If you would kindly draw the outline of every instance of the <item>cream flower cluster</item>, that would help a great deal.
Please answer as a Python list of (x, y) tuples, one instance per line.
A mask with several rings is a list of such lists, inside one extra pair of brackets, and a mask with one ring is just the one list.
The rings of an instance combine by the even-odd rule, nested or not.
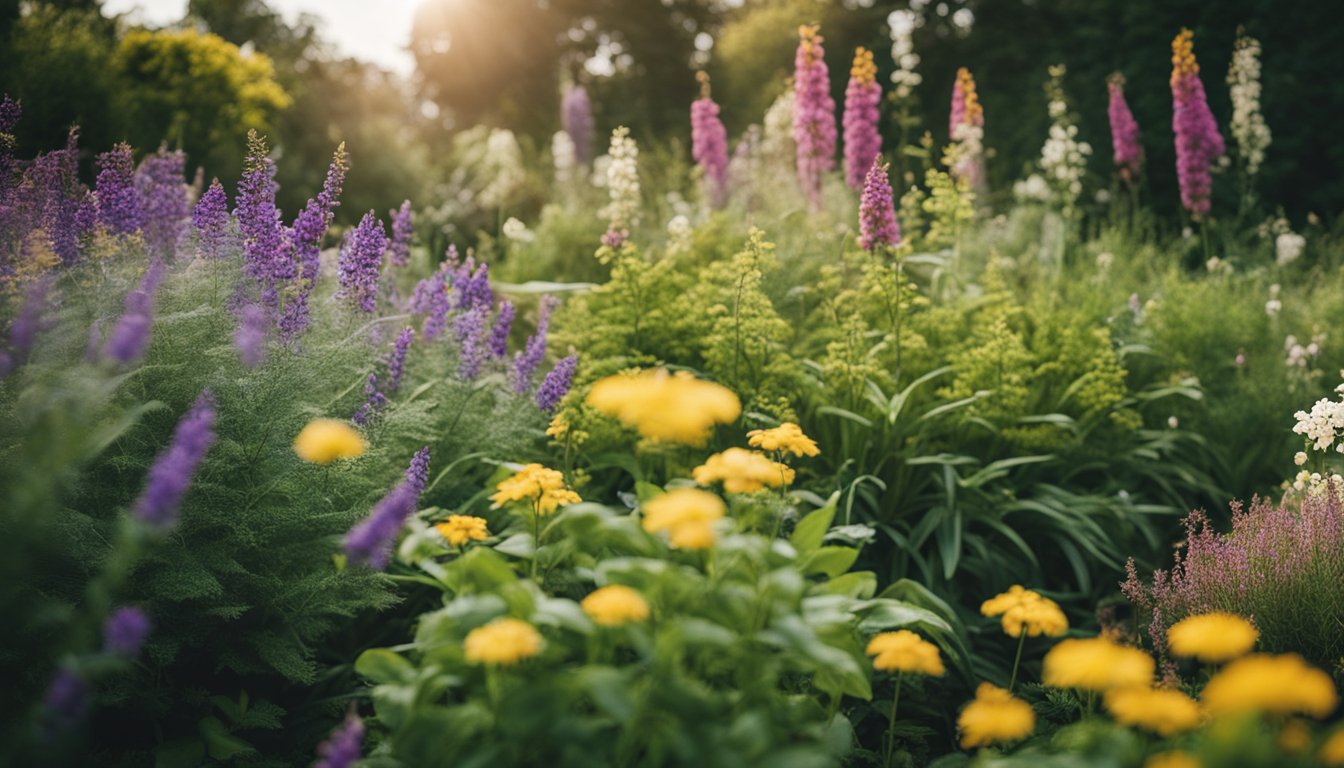
[[(1344, 429), (1344, 400), (1331, 400), (1323, 398), (1314, 404), (1310, 412), (1298, 411), (1294, 417), (1297, 421), (1293, 429), (1294, 433), (1303, 435), (1310, 441), (1314, 450), (1323, 452), (1332, 449), (1339, 453), (1344, 453), (1344, 442), (1340, 442), (1336, 445), (1341, 429)], [(1344, 383), (1336, 387), (1336, 392), (1344, 395)]]
[(523, 166), (521, 148), (513, 132), (506, 129), (492, 129), (487, 139), (483, 161), (483, 176), (489, 180), (479, 193), (478, 198), (481, 205), (486, 208), (498, 208), (507, 203), (514, 193), (525, 181), (525, 172)]
[(772, 168), (789, 168), (791, 172), (796, 156), (796, 148), (793, 133), (794, 91), (790, 88), (784, 90), (774, 101), (765, 113), (763, 120), (763, 135), (761, 141), (761, 154), (765, 162)]
[(889, 75), (894, 87), (893, 92), (897, 100), (904, 100), (910, 97), (914, 88), (921, 84), (923, 78), (916, 70), (920, 60), (919, 55), (914, 52), (913, 35), (914, 30), (923, 25), (923, 17), (913, 11), (903, 9), (893, 11), (887, 18), (892, 43), (891, 56), (897, 68)]
[(1046, 87), (1049, 94), (1048, 110), (1052, 121), (1047, 138), (1042, 148), (1040, 164), (1046, 180), (1052, 189), (1054, 198), (1065, 216), (1072, 216), (1082, 191), (1082, 180), (1085, 173), (1087, 158), (1093, 153), (1089, 143), (1079, 140), (1077, 126), (1073, 124), (1062, 88), (1062, 79), (1066, 70), (1062, 64), (1050, 68), (1050, 84)]
[(615, 129), (612, 134), (608, 154), (610, 161), (606, 169), (606, 179), (610, 202), (600, 213), (608, 222), (609, 232), (631, 231), (639, 222), (641, 203), (641, 191), (637, 161), (639, 150), (627, 127), (622, 126)]
[(573, 177), (575, 167), (577, 163), (575, 145), (568, 133), (562, 130), (555, 133), (552, 138), (552, 154), (554, 163), (555, 179), (558, 185), (567, 185)]
[(1238, 146), (1240, 158), (1248, 175), (1253, 176), (1257, 173), (1271, 140), (1271, 133), (1260, 110), (1261, 82), (1260, 43), (1254, 38), (1242, 36), (1237, 39), (1227, 77), (1233, 109), (1230, 127)]

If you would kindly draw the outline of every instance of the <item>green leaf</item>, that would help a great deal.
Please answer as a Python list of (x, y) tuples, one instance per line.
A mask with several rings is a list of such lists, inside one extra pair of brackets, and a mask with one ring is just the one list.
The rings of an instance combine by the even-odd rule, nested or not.
[(848, 547), (829, 546), (817, 549), (803, 559), (800, 568), (804, 574), (821, 573), (833, 578), (837, 577), (846, 572), (855, 562), (860, 552), (856, 549)]
[(593, 700), (597, 708), (623, 725), (629, 723), (634, 714), (635, 702), (630, 681), (622, 671), (608, 666), (588, 666), (580, 668), (578, 673), (580, 681)]
[(798, 552), (800, 557), (806, 557), (820, 547), (827, 531), (833, 521), (836, 511), (834, 495), (827, 505), (808, 514), (796, 525), (790, 537), (790, 542)]
[(355, 672), (377, 684), (396, 683), (405, 683), (415, 678), (415, 668), (411, 663), (395, 652), (386, 649), (375, 648), (364, 651), (356, 660)]
[(238, 755), (252, 753), (256, 751), (250, 744), (230, 734), (222, 722), (214, 717), (207, 717), (198, 722), (198, 731), (205, 743), (207, 753), (212, 759), (224, 761)]
[(155, 752), (155, 768), (196, 768), (205, 760), (205, 746), (201, 741), (191, 740), (169, 742), (162, 745)]
[(924, 624), (949, 633), (953, 631), (948, 622), (930, 610), (905, 602), (884, 598), (875, 598), (855, 606), (855, 610), (862, 616), (859, 627), (862, 633), (873, 633), (896, 627), (903, 627), (916, 624)]
[(858, 599), (870, 599), (876, 591), (877, 581), (876, 575), (870, 571), (860, 571), (840, 575), (827, 581), (814, 585), (810, 591), (811, 594), (817, 594), (840, 595)]

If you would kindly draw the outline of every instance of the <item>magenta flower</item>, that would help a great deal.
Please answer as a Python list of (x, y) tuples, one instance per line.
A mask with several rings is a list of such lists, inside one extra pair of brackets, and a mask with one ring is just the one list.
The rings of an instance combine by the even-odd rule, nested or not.
[(169, 528), (176, 522), (178, 509), (188, 489), (197, 468), (217, 438), (213, 429), (216, 415), (212, 396), (208, 390), (200, 395), (195, 403), (177, 424), (170, 447), (158, 456), (149, 472), (146, 487), (133, 506), (132, 511), (135, 518), (146, 524), (161, 529)]
[(1173, 69), (1170, 82), (1173, 98), (1173, 124), (1178, 178), (1183, 206), (1198, 220), (1209, 212), (1212, 183), (1211, 168), (1213, 161), (1225, 152), (1224, 141), (1208, 103), (1199, 73), (1199, 67), (1193, 52), (1193, 32), (1184, 28), (1173, 41)]
[(872, 52), (860, 46), (856, 51), (846, 92), (843, 120), (844, 142), (844, 152), (846, 164), (846, 182), (852, 188), (858, 190), (864, 185), (865, 179), (880, 153), (881, 139), (878, 129), (880, 115), (879, 108), (882, 92), (876, 78), (877, 71)]
[(727, 193), (728, 156), (726, 130), (719, 116), (720, 109), (710, 96), (710, 88), (708, 74), (699, 71), (697, 78), (701, 84), (701, 97), (693, 102), (691, 108), (692, 156), (702, 169), (709, 192), (708, 197), (712, 208), (721, 208), (726, 201)]
[(834, 101), (831, 96), (828, 71), (824, 58), (823, 38), (818, 34), (819, 27), (805, 25), (799, 28), (800, 42), (796, 52), (794, 81), (795, 97), (793, 129), (796, 146), (797, 171), (800, 183), (812, 206), (820, 209), (822, 176), (834, 169), (837, 133)]
[(338, 269), (341, 296), (351, 303), (355, 308), (367, 313), (374, 313), (376, 306), (382, 258), (387, 246), (387, 239), (383, 226), (371, 209), (350, 236), (339, 258)]
[(901, 239), (899, 226), (895, 216), (892, 190), (888, 178), (888, 165), (880, 163), (875, 159), (866, 176), (860, 204), (860, 235), (858, 239), (859, 246), (872, 252), (882, 246), (893, 247), (899, 244)]
[(1122, 178), (1126, 183), (1131, 184), (1137, 180), (1140, 172), (1143, 154), (1139, 139), (1139, 129), (1124, 96), (1124, 77), (1120, 74), (1115, 72), (1108, 81), (1109, 100), (1108, 114), (1112, 138), (1113, 158)]
[(389, 244), (388, 256), (392, 264), (397, 267), (403, 267), (407, 265), (409, 257), (410, 245), (413, 234), (414, 215), (409, 200), (404, 200), (399, 209), (390, 210), (392, 235)]

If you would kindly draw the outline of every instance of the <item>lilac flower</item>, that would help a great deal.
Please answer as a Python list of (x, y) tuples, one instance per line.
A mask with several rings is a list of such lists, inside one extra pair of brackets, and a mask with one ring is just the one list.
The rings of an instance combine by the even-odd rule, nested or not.
[(578, 354), (572, 354), (560, 360), (544, 378), (536, 393), (536, 401), (538, 408), (547, 413), (554, 411), (571, 387), (573, 378), (577, 368), (578, 360)]
[(1212, 182), (1210, 171), (1213, 160), (1225, 152), (1225, 144), (1208, 104), (1193, 51), (1193, 34), (1186, 28), (1173, 41), (1171, 88), (1173, 97), (1173, 121), (1178, 177), (1183, 206), (1197, 219), (1209, 213)]
[(575, 150), (575, 160), (580, 165), (587, 165), (592, 159), (592, 147), (594, 136), (594, 123), (591, 104), (586, 90), (581, 86), (573, 86), (564, 93), (562, 108), (564, 129), (573, 143)]
[(376, 570), (383, 570), (389, 561), (394, 540), (408, 518), (416, 511), (418, 496), (416, 488), (410, 482), (401, 482), (375, 505), (367, 517), (348, 532), (344, 544), (344, 549), (351, 564), (364, 564)]
[(843, 121), (847, 184), (856, 191), (865, 184), (865, 178), (878, 157), (881, 146), (881, 138), (878, 131), (879, 105), (882, 95), (881, 87), (876, 80), (877, 69), (871, 51), (859, 46), (856, 50), (846, 93)]
[(112, 331), (103, 351), (104, 356), (119, 363), (128, 364), (139, 360), (148, 348), (153, 320), (154, 296), (165, 271), (164, 262), (154, 262), (146, 271), (138, 287), (126, 296), (124, 313)]
[(488, 351), (493, 358), (504, 358), (507, 352), (507, 345), (511, 329), (515, 316), (515, 305), (510, 301), (504, 299), (499, 306), (497, 318), (492, 330), (488, 346)]
[(323, 189), (316, 198), (310, 199), (296, 218), (289, 232), (296, 264), (295, 285), (279, 322), (282, 340), (291, 340), (306, 329), (309, 323), (309, 310), (308, 301), (319, 277), (321, 243), (334, 215), (334, 209), (339, 206), (344, 180), (349, 167), (344, 142), (336, 150), (324, 181)]
[(76, 671), (63, 667), (56, 672), (43, 697), (43, 712), (47, 735), (50, 739), (77, 725), (86, 715), (90, 704), (91, 692), (88, 684)]
[(394, 343), (394, 347), (387, 366), (388, 374), (388, 393), (393, 394), (398, 391), (404, 372), (405, 359), (410, 346), (414, 338), (414, 329), (408, 326), (401, 331)]
[(196, 231), (200, 247), (200, 254), (209, 259), (217, 259), (224, 256), (228, 243), (229, 214), (227, 196), (219, 180), (215, 178), (196, 204), (192, 212), (192, 223)]
[(394, 266), (403, 267), (407, 265), (409, 257), (410, 245), (413, 234), (413, 225), (414, 219), (410, 201), (405, 199), (399, 209), (390, 211), (392, 235), (390, 240), (388, 252), (389, 259)]
[(3, 353), (3, 359), (0, 363), (0, 379), (26, 361), (35, 343), (37, 334), (44, 329), (43, 314), (47, 304), (47, 296), (51, 281), (47, 279), (40, 279), (33, 282), (28, 288), (23, 302), (9, 329), (9, 353)]
[(257, 304), (247, 303), (238, 312), (239, 325), (234, 334), (234, 344), (244, 365), (250, 368), (255, 368), (263, 362), (265, 357), (267, 332), (269, 327), (264, 308)]
[(95, 184), (95, 196), (98, 223), (114, 234), (132, 234), (143, 228), (145, 216), (141, 192), (134, 182), (132, 150), (128, 143), (119, 143), (111, 150), (98, 155), (96, 162), (99, 169)]
[(1108, 91), (1109, 95), (1108, 114), (1112, 138), (1113, 158), (1123, 180), (1128, 184), (1134, 183), (1138, 178), (1142, 161), (1142, 150), (1139, 140), (1139, 129), (1124, 96), (1124, 77), (1119, 73), (1114, 73), (1108, 81)]
[(188, 489), (195, 471), (214, 442), (216, 435), (213, 429), (216, 415), (212, 396), (208, 390), (202, 393), (192, 407), (182, 418), (175, 429), (172, 442), (167, 450), (159, 455), (149, 472), (146, 487), (132, 509), (134, 516), (142, 522), (160, 529), (171, 527), (176, 521), (178, 509)]
[(387, 246), (387, 239), (383, 226), (371, 209), (350, 236), (339, 260), (338, 273), (342, 296), (356, 308), (367, 313), (375, 312), (382, 258)]
[(710, 88), (708, 74), (699, 71), (697, 78), (701, 83), (701, 97), (691, 104), (692, 156), (703, 170), (708, 187), (711, 207), (720, 208), (726, 203), (728, 162), (726, 129), (719, 117), (720, 107), (710, 98)]
[(609, 230), (601, 236), (600, 240), (602, 245), (614, 250), (620, 248), (630, 236), (628, 230), (622, 229), (620, 230)]
[(448, 290), (445, 280), (447, 273), (442, 269), (435, 274), (420, 281), (417, 285), (411, 302), (412, 312), (427, 314), (421, 329), (421, 336), (429, 342), (438, 338), (446, 327), (449, 308), (449, 299)]
[(484, 343), (486, 320), (489, 310), (488, 305), (477, 305), (455, 319), (454, 326), (459, 342), (459, 374), (464, 380), (472, 381), (479, 375), (481, 365), (484, 360), (486, 351)]
[(347, 716), (344, 722), (331, 732), (327, 740), (321, 743), (317, 749), (318, 759), (312, 768), (351, 768), (360, 759), (364, 728), (362, 721), (352, 710)]
[(483, 263), (477, 266), (474, 257), (468, 256), (466, 260), (451, 270), (451, 282), (456, 291), (456, 308), (465, 311), (482, 305), (488, 308), (493, 304), (493, 293), (489, 282), (488, 265)]
[(413, 488), (418, 498), (428, 484), (430, 457), (430, 448), (426, 446), (415, 453), (405, 474), (407, 483)]
[(830, 93), (829, 74), (824, 58), (823, 38), (818, 34), (819, 27), (806, 25), (799, 28), (800, 42), (796, 52), (794, 80), (795, 98), (793, 129), (796, 146), (797, 168), (799, 180), (813, 208), (821, 208), (821, 178), (834, 168), (836, 137), (835, 105)]
[(367, 377), (365, 387), (366, 402), (352, 415), (352, 421), (361, 427), (365, 426), (387, 406), (387, 398), (380, 388), (376, 372), (371, 372)]
[(866, 176), (860, 207), (860, 235), (857, 243), (866, 250), (873, 251), (883, 246), (893, 247), (899, 244), (901, 239), (899, 227), (895, 217), (892, 191), (888, 178), (888, 165), (880, 163), (875, 159)]
[(133, 658), (138, 656), (152, 629), (151, 620), (143, 610), (135, 607), (123, 607), (114, 611), (105, 621), (103, 627), (103, 650), (107, 653)]
[(277, 186), (274, 181), (275, 166), (269, 155), (265, 141), (253, 131), (248, 132), (248, 153), (243, 174), (239, 184), (235, 214), (243, 240), (244, 272), (258, 284), (264, 306), (273, 312), (279, 308), (279, 287), (298, 272), (288, 260), (288, 245), (275, 200)]
[(31, 176), (35, 184), (41, 225), (55, 254), (68, 266), (78, 259), (89, 224), (96, 220), (88, 206), (92, 203), (78, 179), (78, 130), (70, 129), (65, 149), (45, 153), (33, 161)]
[(541, 299), (537, 324), (535, 333), (525, 342), (524, 349), (516, 354), (513, 368), (512, 385), (515, 392), (522, 395), (531, 389), (533, 375), (545, 354), (546, 341), (551, 313), (558, 304), (558, 300), (551, 296), (547, 295)]
[(180, 151), (169, 152), (161, 148), (157, 153), (144, 158), (136, 175), (136, 185), (141, 191), (145, 214), (144, 235), (152, 258), (168, 259), (174, 253), (179, 238), (185, 229), (189, 215), (189, 190), (185, 180), (185, 155)]

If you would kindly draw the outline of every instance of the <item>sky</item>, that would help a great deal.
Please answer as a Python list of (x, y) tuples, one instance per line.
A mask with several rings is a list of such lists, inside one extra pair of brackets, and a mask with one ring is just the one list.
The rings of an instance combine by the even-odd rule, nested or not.
[[(301, 13), (307, 12), (321, 18), (319, 29), (321, 37), (343, 54), (370, 61), (400, 74), (409, 75), (414, 68), (413, 59), (405, 47), (408, 42), (415, 10), (421, 0), (268, 0), (267, 4), (291, 22)], [(103, 7), (106, 14), (136, 13), (141, 21), (153, 27), (179, 21), (184, 15), (188, 0), (104, 0)]]

